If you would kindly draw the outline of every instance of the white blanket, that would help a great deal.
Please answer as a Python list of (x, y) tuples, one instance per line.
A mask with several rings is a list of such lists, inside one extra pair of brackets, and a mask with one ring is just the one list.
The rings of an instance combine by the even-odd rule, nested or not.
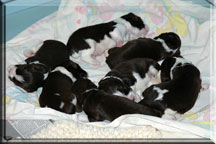
[[(212, 53), (212, 47), (213, 35), (212, 31), (215, 24), (213, 17), (210, 13), (210, 9), (199, 6), (191, 3), (187, 3), (179, 0), (163, 0), (159, 1), (153, 0), (95, 0), (76, 0), (70, 1), (66, 0), (62, 0), (58, 11), (40, 20), (6, 43), (6, 67), (12, 64), (16, 64), (24, 60), (23, 51), (27, 49), (34, 49), (40, 46), (43, 41), (49, 39), (55, 39), (66, 43), (70, 35), (76, 30), (81, 27), (109, 21), (119, 17), (124, 14), (132, 12), (140, 16), (149, 27), (150, 31), (146, 36), (152, 38), (163, 32), (173, 31), (180, 35), (182, 42), (181, 52), (184, 57), (192, 61), (200, 70), (202, 78), (202, 83), (206, 90), (202, 91), (194, 107), (188, 112), (182, 116), (176, 121), (141, 115), (126, 115), (119, 118), (110, 124), (106, 122), (100, 122), (96, 124), (111, 126), (117, 124), (123, 126), (132, 125), (130, 126), (141, 125), (151, 125), (156, 128), (163, 130), (174, 132), (188, 132), (203, 137), (209, 138), (211, 134), (216, 129), (211, 129), (215, 125), (215, 121), (211, 121), (210, 116), (211, 114), (213, 119), (213, 112), (210, 108), (210, 104), (214, 102), (214, 100), (212, 96), (214, 88), (210, 80), (215, 71), (211, 71), (213, 54)], [(39, 108), (38, 98), (41, 91), (41, 87), (37, 92), (31, 93), (27, 93), (14, 85), (11, 81), (6, 78), (6, 113), (7, 119), (71, 119), (75, 121), (86, 122), (85, 114), (81, 113), (77, 113), (72, 115), (65, 114), (48, 108)], [(81, 67), (89, 73), (89, 78), (96, 83), (110, 70), (104, 62), (104, 66), (98, 67), (92, 66), (77, 59), (71, 59), (73, 60), (81, 65)], [(123, 122), (123, 119), (128, 119), (129, 121)], [(106, 58), (102, 57), (103, 61)]]

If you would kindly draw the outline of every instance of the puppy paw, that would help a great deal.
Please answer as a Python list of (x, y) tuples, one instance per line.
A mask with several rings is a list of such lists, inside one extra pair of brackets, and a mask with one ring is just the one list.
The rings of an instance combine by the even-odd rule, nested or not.
[(205, 91), (209, 89), (209, 84), (203, 84), (201, 90), (201, 91)]
[(117, 41), (116, 46), (118, 47), (122, 47), (123, 43), (122, 41)]
[(25, 50), (23, 53), (24, 56), (28, 58), (34, 56), (35, 54), (33, 50)]
[(97, 66), (97, 67), (101, 65), (101, 63), (99, 61), (95, 60), (92, 62), (92, 65)]

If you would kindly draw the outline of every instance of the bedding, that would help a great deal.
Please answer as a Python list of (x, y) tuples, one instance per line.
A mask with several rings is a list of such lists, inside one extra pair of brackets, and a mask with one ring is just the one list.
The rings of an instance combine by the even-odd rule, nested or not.
[[(215, 76), (211, 73), (212, 53), (212, 30), (215, 24), (210, 12), (215, 12), (214, 10), (194, 4), (178, 0), (163, 0), (159, 1), (153, 0), (104, 0), (76, 0), (72, 1), (62, 0), (60, 5), (58, 11), (40, 20), (6, 43), (6, 68), (10, 65), (19, 63), (24, 60), (23, 51), (29, 49), (35, 49), (40, 46), (43, 41), (49, 39), (54, 39), (66, 43), (70, 35), (78, 28), (99, 23), (110, 21), (119, 17), (127, 13), (132, 12), (140, 16), (149, 27), (149, 31), (146, 37), (152, 38), (160, 33), (172, 31), (178, 33), (182, 41), (181, 54), (187, 59), (193, 62), (199, 69), (201, 73), (203, 91), (201, 91), (197, 100), (193, 108), (176, 120), (167, 120), (150, 116), (138, 115), (125, 115), (118, 118), (111, 123), (106, 122), (88, 123), (84, 113), (76, 113), (72, 115), (62, 113), (49, 108), (39, 108), (38, 98), (41, 92), (41, 87), (35, 93), (27, 93), (20, 88), (15, 86), (8, 78), (6, 70), (6, 119), (51, 119), (60, 120), (65, 119), (85, 124), (101, 127), (131, 127), (139, 125), (144, 126), (149, 125), (161, 131), (169, 131), (170, 136), (174, 133), (179, 133), (188, 134), (192, 137), (199, 137), (210, 138), (215, 131), (214, 127), (216, 123), (212, 108), (215, 107), (215, 100), (212, 96), (212, 92), (214, 88), (210, 77)], [(81, 67), (89, 73), (89, 78), (97, 84), (100, 79), (110, 70), (104, 61), (105, 57), (102, 56), (98, 58), (105, 63), (99, 67), (94, 66), (77, 59), (71, 57), (72, 60), (80, 64)]]

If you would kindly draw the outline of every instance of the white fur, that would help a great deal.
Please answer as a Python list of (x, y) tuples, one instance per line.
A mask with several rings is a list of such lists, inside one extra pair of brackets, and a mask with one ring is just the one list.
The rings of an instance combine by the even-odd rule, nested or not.
[(21, 83), (25, 81), (23, 77), (19, 75), (16, 75), (14, 76), (17, 81), (21, 82)]
[(139, 74), (135, 72), (133, 72), (133, 76), (136, 78), (136, 82), (135, 85), (134, 85), (131, 87), (137, 94), (141, 96), (143, 91), (147, 88), (149, 83), (152, 79), (156, 79), (156, 77), (158, 72), (157, 68), (156, 70), (153, 66), (150, 66), (149, 69), (144, 78), (141, 78)]
[(161, 43), (164, 48), (166, 52), (172, 52), (174, 53), (178, 50), (176, 49), (174, 50), (169, 48), (166, 43), (163, 39), (158, 38), (157, 40), (156, 38), (156, 41), (161, 42)]
[(114, 95), (123, 97), (127, 97), (127, 96), (119, 91), (115, 91), (112, 95)]
[[(111, 38), (106, 35), (105, 34), (104, 39), (99, 42), (99, 43), (92, 39), (86, 39), (85, 41), (89, 44), (90, 48), (88, 49), (82, 50), (77, 53), (73, 54), (73, 57), (80, 57), (76, 55), (80, 55), (82, 60), (93, 65), (98, 66), (100, 65), (100, 62), (95, 59), (96, 56), (100, 56), (101, 55), (106, 51), (118, 45), (118, 43), (122, 43), (123, 44), (130, 40), (136, 39), (140, 37), (144, 37), (147, 33), (148, 32), (148, 28), (147, 25), (144, 29), (140, 30), (138, 28), (134, 27), (127, 21), (121, 18), (120, 18), (113, 21), (117, 23), (115, 26), (114, 30), (109, 33), (111, 37)], [(107, 54), (106, 52), (106, 56), (108, 56)]]
[(61, 95), (58, 93), (54, 93), (54, 95), (59, 96)]
[(156, 90), (158, 94), (158, 97), (153, 101), (159, 100), (163, 100), (164, 94), (168, 92), (168, 90), (167, 89), (163, 89), (163, 90), (157, 87), (154, 87), (153, 90)]
[(76, 96), (71, 102), (72, 104), (76, 105), (77, 103), (77, 101)]
[(65, 103), (63, 102), (62, 101), (59, 107), (62, 109)]
[(157, 64), (161, 65), (163, 63), (164, 59), (157, 62), (159, 63)]
[(117, 79), (122, 82), (124, 81), (118, 77), (114, 76), (106, 76), (101, 80), (103, 80), (111, 78)]
[(167, 119), (176, 120), (182, 115), (180, 114), (176, 111), (173, 110), (169, 108), (167, 108), (166, 110), (165, 108), (164, 115), (163, 113), (162, 118)]
[(44, 80), (47, 79), (49, 72), (48, 72), (44, 74)]
[(172, 71), (176, 66), (177, 65), (180, 63), (184, 64), (185, 63), (192, 63), (190, 61), (183, 58), (177, 57), (175, 57), (176, 60), (170, 71), (170, 76), (172, 80), (173, 78)]
[[(29, 64), (42, 64), (42, 63), (40, 63), (39, 61), (34, 61), (29, 63)], [(43, 64), (44, 65), (44, 64)]]
[(83, 92), (84, 93), (86, 93), (93, 90), (99, 90), (95, 88), (91, 88), (93, 89), (89, 89)]
[(77, 79), (73, 77), (72, 73), (71, 73), (66, 69), (64, 67), (58, 66), (60, 67), (56, 67), (52, 72), (59, 71), (64, 74), (68, 76), (72, 81), (75, 81)]
[(17, 67), (15, 66), (11, 66), (9, 67), (8, 68), (8, 76), (12, 78), (14, 77), (17, 81), (21, 82), (21, 83), (25, 81), (23, 77), (21, 75), (17, 75), (16, 72)]

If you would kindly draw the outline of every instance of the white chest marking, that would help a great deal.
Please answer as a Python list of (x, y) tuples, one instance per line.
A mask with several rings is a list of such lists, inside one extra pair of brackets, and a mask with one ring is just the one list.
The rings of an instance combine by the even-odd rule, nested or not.
[(153, 90), (156, 90), (158, 94), (158, 96), (154, 101), (158, 100), (162, 100), (165, 93), (169, 92), (168, 91), (167, 89), (161, 90), (160, 88), (156, 87), (154, 87)]
[(17, 81), (21, 82), (21, 83), (25, 81), (23, 77), (19, 75), (16, 75), (14, 76)]
[(76, 96), (71, 102), (72, 104), (76, 105), (77, 103), (77, 101)]
[(76, 78), (74, 78), (70, 72), (63, 67), (59, 66), (60, 67), (56, 67), (52, 72), (59, 71), (64, 74), (68, 76), (73, 82), (74, 80), (75, 82)]
[(62, 109), (65, 103), (63, 102), (62, 101), (59, 107)]

